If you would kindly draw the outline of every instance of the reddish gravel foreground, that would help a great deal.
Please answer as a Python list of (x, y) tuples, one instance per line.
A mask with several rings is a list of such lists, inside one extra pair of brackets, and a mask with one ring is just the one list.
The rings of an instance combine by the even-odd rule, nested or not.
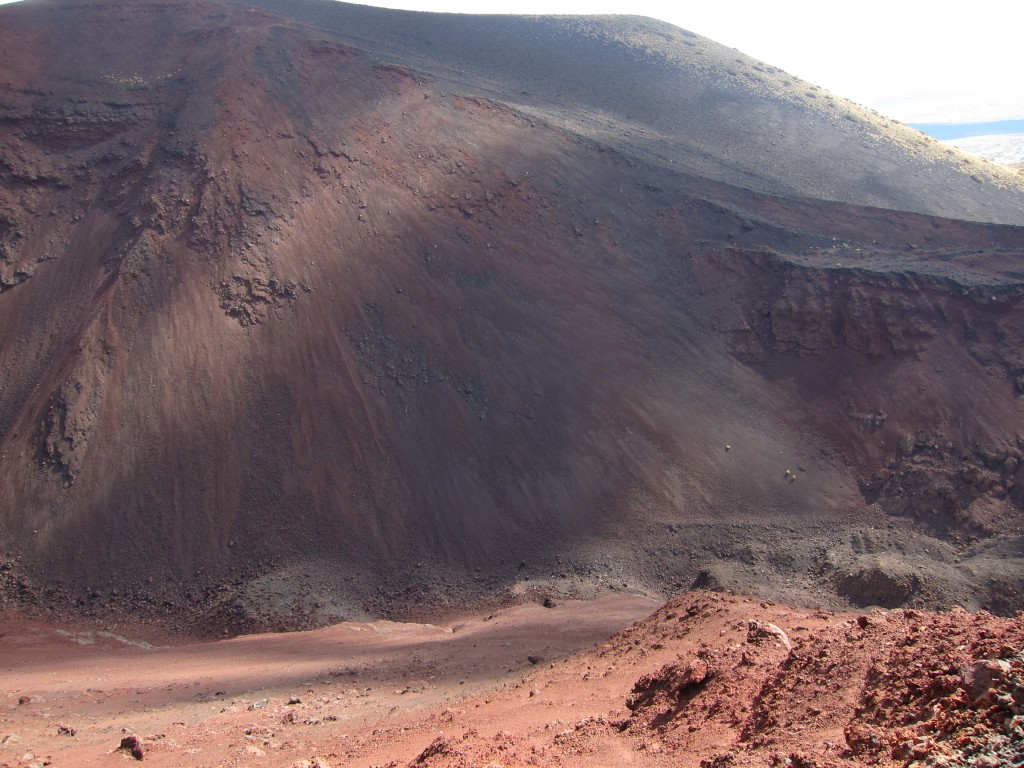
[(248, 637), (222, 642), (153, 649), (131, 645), (113, 635), (4, 622), (0, 760), (2, 765), (121, 765), (135, 753), (154, 765), (407, 766), (699, 766), (705, 768), (736, 766), (1014, 766), (1024, 761), (1024, 615), (1009, 619), (955, 609), (944, 613), (898, 610), (853, 614), (809, 611), (700, 591), (682, 595), (605, 642), (599, 640), (653, 607), (648, 597), (622, 596), (553, 606), (525, 605), (446, 627), (387, 623), (346, 624), (312, 632)]

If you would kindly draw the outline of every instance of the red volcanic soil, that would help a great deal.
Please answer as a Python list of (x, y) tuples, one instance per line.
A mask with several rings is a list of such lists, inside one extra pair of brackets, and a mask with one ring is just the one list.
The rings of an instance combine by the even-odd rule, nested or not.
[[(666, 595), (697, 584), (822, 606), (963, 606), (1011, 614), (1022, 605), (1023, 350), (1021, 185), (993, 166), (974, 165), (853, 106), (688, 33), (633, 18), (565, 20), (418, 16), (324, 3), (245, 4), (29, 0), (0, 10), (0, 598), (25, 610), (213, 635), (382, 617), (436, 619), (466, 608), (638, 589)], [(500, 54), (502, 44), (533, 52), (522, 60)]]
[(609, 635), (656, 605), (648, 598), (627, 595), (552, 606), (521, 606), (441, 626), (388, 623), (344, 624), (309, 632), (244, 637), (204, 644), (145, 647), (115, 635), (8, 620), (2, 626), (2, 688), (0, 692), (0, 763), (7, 765), (125, 765), (135, 748), (152, 765), (385, 766), (701, 766), (1008, 766), (1023, 759), (1024, 621), (956, 610), (940, 614), (909, 610), (838, 613), (807, 610), (696, 591), (677, 598), (623, 631)]

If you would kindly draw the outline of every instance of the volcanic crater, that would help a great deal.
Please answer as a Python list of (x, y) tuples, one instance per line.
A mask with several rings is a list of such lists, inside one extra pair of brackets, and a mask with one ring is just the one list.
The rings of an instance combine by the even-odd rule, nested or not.
[(17, 765), (146, 762), (159, 764), (679, 766), (1003, 765), (1020, 759), (1024, 522), (1024, 176), (948, 149), (907, 127), (690, 32), (642, 17), (462, 16), (392, 11), (320, 0), (27, 0), (0, 8), (0, 759)]

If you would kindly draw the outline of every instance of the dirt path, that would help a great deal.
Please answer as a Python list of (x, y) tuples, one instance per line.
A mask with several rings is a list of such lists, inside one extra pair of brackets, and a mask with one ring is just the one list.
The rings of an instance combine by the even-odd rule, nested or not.
[[(550, 663), (601, 641), (654, 610), (659, 603), (645, 596), (619, 595), (588, 602), (568, 602), (549, 608), (529, 604), (464, 620), (448, 627), (384, 622), (339, 625), (309, 632), (241, 637), (220, 642), (162, 647), (135, 644), (106, 632), (78, 631), (6, 619), (0, 625), (0, 758), (4, 765), (120, 765), (128, 757), (115, 750), (125, 734), (142, 736), (147, 765), (221, 765), (259, 760), (262, 765), (284, 765), (307, 756), (313, 744), (328, 739), (336, 743), (371, 733), (376, 725), (460, 705), (461, 701), (514, 684), (537, 664)], [(407, 748), (412, 759), (424, 747), (414, 738)]]
[(133, 762), (130, 750), (117, 750), (125, 738), (147, 765), (403, 768), (604, 768), (627, 765), (644, 768), (762, 768), (766, 766), (842, 768), (944, 765), (971, 768), (1021, 764), (1024, 755), (1024, 615), (1009, 619), (957, 609), (940, 614), (909, 610), (840, 613), (792, 608), (761, 600), (694, 590), (659, 607), (646, 596), (621, 595), (554, 606), (524, 605), (442, 626), (392, 623), (344, 624), (311, 632), (243, 637), (220, 642), (147, 649), (105, 633), (76, 632), (8, 619), (0, 624), (0, 767), (115, 766)]

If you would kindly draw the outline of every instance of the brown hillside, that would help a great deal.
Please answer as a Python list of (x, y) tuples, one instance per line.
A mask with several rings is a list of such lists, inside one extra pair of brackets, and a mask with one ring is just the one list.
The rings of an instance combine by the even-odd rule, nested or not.
[(1009, 613), (1021, 606), (1022, 341), (1022, 191), (992, 167), (973, 166), (824, 93), (812, 98), (784, 75), (684, 32), (635, 19), (481, 19), (394, 13), (338, 4), (26, 2), (0, 8), (0, 536), (6, 599), (107, 615), (112, 609), (194, 620), (187, 628), (287, 626), (361, 616), (435, 613), (471, 600), (510, 601), (615, 588), (735, 587), (802, 602), (980, 606)]

